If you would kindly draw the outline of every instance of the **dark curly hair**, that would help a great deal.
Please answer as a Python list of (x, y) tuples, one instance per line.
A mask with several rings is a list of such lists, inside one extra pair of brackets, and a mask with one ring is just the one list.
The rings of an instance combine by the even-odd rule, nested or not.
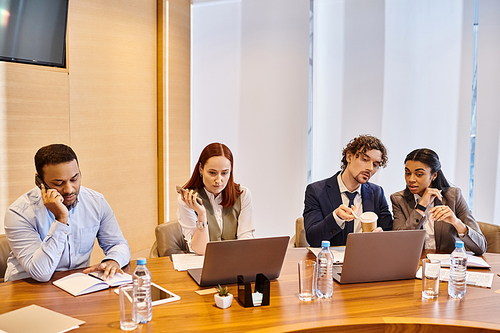
[(341, 167), (342, 170), (345, 170), (348, 164), (347, 159), (347, 153), (349, 152), (356, 158), (358, 158), (360, 154), (363, 154), (370, 150), (379, 150), (382, 154), (382, 159), (379, 167), (383, 168), (386, 167), (388, 160), (387, 151), (385, 147), (379, 139), (373, 136), (369, 135), (359, 135), (359, 136), (351, 140), (343, 150), (342, 154)]

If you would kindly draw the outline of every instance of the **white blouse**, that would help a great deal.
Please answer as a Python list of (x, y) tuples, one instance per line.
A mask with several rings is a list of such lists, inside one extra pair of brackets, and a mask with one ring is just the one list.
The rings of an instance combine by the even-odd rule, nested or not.
[[(427, 206), (425, 212), (424, 211), (425, 216), (425, 220), (423, 224), (423, 227), (426, 231), (425, 245), (425, 249), (436, 249), (435, 235), (434, 226), (434, 222), (431, 217), (433, 216), (430, 212), (430, 211), (434, 206), (434, 201), (432, 200)], [(422, 198), (419, 194), (414, 194), (415, 202), (418, 204)]]
[[(242, 191), (241, 196), (241, 210), (238, 218), (237, 239), (255, 238), (253, 234), (255, 229), (252, 217), (252, 198), (249, 189), (243, 186), (239, 186)], [(191, 249), (191, 240), (196, 229), (196, 225), (197, 217), (194, 211), (187, 206), (182, 200), (180, 195), (178, 195), (177, 202), (178, 207), (177, 212), (177, 219), (182, 228), (183, 234), (187, 242), (190, 249)], [(207, 195), (214, 210), (214, 214), (221, 230), (223, 229), (223, 221), (222, 216), (223, 208), (220, 204), (222, 200), (222, 195), (215, 196), (204, 188)]]

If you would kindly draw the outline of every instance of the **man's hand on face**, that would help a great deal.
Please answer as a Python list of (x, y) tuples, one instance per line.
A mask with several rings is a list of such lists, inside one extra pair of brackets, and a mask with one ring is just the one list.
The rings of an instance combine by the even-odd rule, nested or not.
[(64, 199), (62, 195), (58, 191), (54, 189), (46, 189), (42, 183), (41, 188), (42, 197), (45, 207), (54, 214), (56, 220), (67, 225), (69, 213), (67, 207), (63, 203)]
[(82, 272), (86, 274), (88, 273), (98, 271), (104, 271), (103, 278), (105, 281), (108, 277), (111, 278), (117, 273), (123, 274), (123, 272), (119, 265), (116, 261), (112, 260), (107, 260), (109, 261), (102, 262), (93, 266), (89, 267)]

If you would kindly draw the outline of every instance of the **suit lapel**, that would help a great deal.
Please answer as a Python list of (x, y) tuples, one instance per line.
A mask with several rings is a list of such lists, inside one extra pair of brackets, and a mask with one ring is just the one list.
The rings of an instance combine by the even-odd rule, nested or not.
[(331, 210), (335, 209), (342, 204), (342, 201), (339, 187), (338, 183), (337, 178), (340, 172), (338, 172), (332, 177), (327, 181), (327, 193), (331, 206)]
[(363, 212), (375, 212), (375, 206), (374, 201), (373, 190), (370, 185), (369, 183), (366, 183), (361, 185), (361, 192), (362, 202)]
[(416, 203), (414, 195), (406, 188), (404, 191), (403, 196), (405, 199), (407, 203), (411, 210), (412, 209), (415, 207)]

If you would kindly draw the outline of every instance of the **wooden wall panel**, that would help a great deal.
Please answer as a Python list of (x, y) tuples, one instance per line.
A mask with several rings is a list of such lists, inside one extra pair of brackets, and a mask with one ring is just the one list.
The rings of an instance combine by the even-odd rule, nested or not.
[(167, 84), (168, 98), (167, 102), (168, 108), (167, 146), (169, 159), (168, 164), (168, 185), (169, 220), (176, 219), (176, 213), (177, 207), (175, 185), (185, 185), (190, 175), (190, 112), (190, 33), (190, 0), (168, 0), (168, 7), (168, 65)]
[(53, 143), (69, 143), (69, 103), (68, 74), (66, 70), (60, 70), (31, 65), (4, 62), (0, 62), (0, 233), (4, 233), (3, 222), (6, 210), (18, 197), (34, 187), (34, 155), (41, 146)]
[(71, 2), (69, 31), (71, 128), (71, 138), (72, 144), (79, 156), (82, 173), (82, 184), (103, 193), (113, 209), (133, 253), (149, 249), (154, 242), (154, 229), (158, 222), (157, 205), (157, 144), (156, 119), (157, 115), (156, 86), (156, 1), (86, 0)]
[[(33, 155), (39, 147), (52, 143), (64, 143), (73, 147), (79, 158), (82, 174), (82, 184), (103, 193), (113, 209), (133, 253), (147, 255), (154, 240), (154, 229), (157, 224), (175, 218), (176, 208), (175, 184), (184, 184), (190, 175), (190, 0), (184, 0), (105, 0), (76, 0), (70, 2), (68, 29), (68, 70), (0, 62), (0, 224), (8, 205), (33, 186)], [(92, 257), (92, 263), (100, 259), (102, 254), (98, 246)]]

